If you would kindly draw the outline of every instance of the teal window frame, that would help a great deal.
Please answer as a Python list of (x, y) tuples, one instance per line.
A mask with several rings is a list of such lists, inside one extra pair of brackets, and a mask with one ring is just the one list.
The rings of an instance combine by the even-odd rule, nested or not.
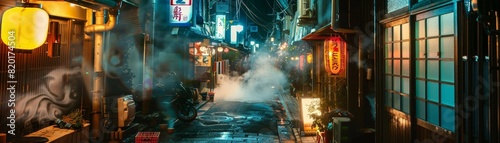
[[(455, 14), (452, 10), (441, 10), (436, 13), (431, 12), (417, 15), (415, 21), (410, 20), (389, 24), (384, 27), (384, 71), (384, 106), (403, 112), (410, 115), (410, 108), (415, 108), (415, 116), (420, 120), (455, 133), (455, 116), (456, 80), (456, 68), (455, 64), (456, 54)], [(409, 28), (407, 31), (412, 32), (403, 32), (402, 25), (410, 23), (414, 25), (414, 29)], [(414, 107), (410, 107), (410, 95), (415, 96)], [(408, 39), (413, 32), (414, 36), (413, 39)], [(404, 50), (402, 45), (407, 45), (408, 49)], [(410, 72), (414, 72), (414, 76), (410, 78)], [(402, 70), (405, 65), (409, 71)], [(410, 87), (410, 83), (414, 83), (415, 87)], [(415, 65), (414, 67), (410, 67), (410, 62)], [(410, 88), (414, 89), (413, 93), (410, 93)], [(410, 60), (410, 53), (414, 56)], [(414, 48), (410, 48), (411, 44)]]
[(454, 26), (454, 12), (447, 12), (447, 13), (435, 15), (415, 20), (415, 37), (414, 41), (416, 46), (414, 51), (416, 68), (413, 71), (417, 73), (415, 79), (416, 87), (416, 112), (417, 118), (428, 122), (432, 124), (453, 132), (455, 131), (455, 86), (455, 51), (456, 47), (454, 39), (455, 39)]
[(410, 41), (410, 27), (408, 22), (390, 26), (385, 29), (384, 55), (385, 69), (385, 103), (386, 106), (400, 111), (409, 114), (410, 112), (410, 70)]

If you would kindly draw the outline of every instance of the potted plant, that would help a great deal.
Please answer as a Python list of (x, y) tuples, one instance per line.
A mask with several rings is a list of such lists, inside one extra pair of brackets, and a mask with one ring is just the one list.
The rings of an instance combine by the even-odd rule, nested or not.
[(309, 115), (313, 120), (311, 128), (316, 128), (318, 133), (318, 139), (320, 139), (327, 143), (331, 141), (332, 140), (333, 132), (332, 117), (336, 116), (335, 115), (335, 112), (329, 112), (320, 114), (320, 113), (314, 111), (320, 111), (325, 112), (328, 108), (326, 104), (327, 103), (316, 102), (318, 103), (312, 104), (308, 107), (309, 113)]
[(57, 127), (62, 128), (78, 130), (82, 128), (85, 123), (88, 123), (88, 121), (83, 119), (83, 115), (81, 110), (77, 109), (76, 110), (68, 114), (63, 116), (62, 119), (57, 119), (55, 122), (57, 126)]

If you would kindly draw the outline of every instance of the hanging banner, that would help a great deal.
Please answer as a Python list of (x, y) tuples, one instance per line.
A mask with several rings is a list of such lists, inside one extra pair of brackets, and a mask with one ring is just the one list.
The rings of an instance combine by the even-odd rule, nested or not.
[(332, 75), (337, 75), (342, 76), (346, 75), (344, 73), (346, 68), (347, 54), (346, 43), (339, 37), (337, 36), (326, 39), (324, 42), (324, 66), (326, 71)]
[(191, 26), (192, 22), (192, 16), (193, 18), (192, 9), (192, 0), (170, 0), (169, 21), (170, 25), (173, 26)]

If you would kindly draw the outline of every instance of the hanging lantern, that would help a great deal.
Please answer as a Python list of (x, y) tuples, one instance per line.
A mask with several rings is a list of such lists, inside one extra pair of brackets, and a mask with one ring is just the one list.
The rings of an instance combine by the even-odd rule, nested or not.
[(307, 56), (307, 63), (310, 64), (313, 62), (313, 55), (310, 53), (308, 53)]
[(329, 38), (324, 41), (324, 64), (325, 70), (329, 73), (333, 75), (338, 75), (342, 73), (345, 70), (346, 66), (346, 44), (339, 36), (335, 36), (330, 38)]
[(5, 11), (2, 18), (1, 30), (1, 34), (2, 40), (8, 46), (16, 49), (25, 50), (32, 50), (37, 48), (44, 44), (46, 40), (48, 32), (49, 24), (49, 16), (47, 12), (41, 8), (41, 4), (24, 3), (20, 6), (11, 8)]

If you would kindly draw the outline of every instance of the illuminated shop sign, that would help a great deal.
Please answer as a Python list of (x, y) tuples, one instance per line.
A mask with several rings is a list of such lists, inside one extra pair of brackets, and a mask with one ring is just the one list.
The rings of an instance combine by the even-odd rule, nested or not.
[(243, 26), (239, 25), (232, 25), (231, 28), (231, 34), (230, 43), (232, 44), (236, 44), (238, 41), (238, 33), (242, 31), (243, 31)]
[(340, 75), (345, 71), (346, 65), (346, 43), (339, 37), (337, 36), (326, 39), (324, 42), (324, 62), (325, 70), (329, 73), (333, 75)]
[(317, 129), (317, 127), (313, 126), (314, 118), (312, 117), (313, 115), (320, 116), (321, 116), (321, 111), (319, 110), (320, 100), (321, 102), (320, 98), (301, 98), (301, 105), (302, 115), (303, 127), (305, 134), (312, 134), (316, 133)]
[(169, 22), (171, 26), (191, 26), (192, 22), (192, 0), (170, 0), (170, 10)]
[(224, 15), (216, 15), (216, 30), (215, 35), (216, 33), (215, 38), (218, 39), (225, 39), (225, 26), (226, 16)]

